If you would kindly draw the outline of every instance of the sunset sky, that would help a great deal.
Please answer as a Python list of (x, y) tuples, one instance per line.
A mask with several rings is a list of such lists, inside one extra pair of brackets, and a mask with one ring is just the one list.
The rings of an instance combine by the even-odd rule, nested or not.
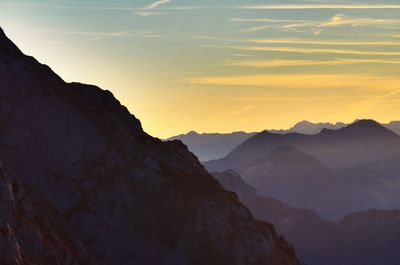
[(51, 0), (37, 1), (0, 0), (0, 25), (11, 39), (26, 53), (47, 64), (67, 82), (76, 81), (94, 84), (109, 90), (141, 120), (146, 131), (155, 136), (163, 138), (193, 130), (201, 132), (259, 131), (264, 129), (287, 128), (299, 120), (347, 122), (360, 118), (373, 118), (383, 122), (400, 119), (400, 2), (396, 0), (296, 1), (236, 0), (162, 0), (158, 1), (130, 0)]

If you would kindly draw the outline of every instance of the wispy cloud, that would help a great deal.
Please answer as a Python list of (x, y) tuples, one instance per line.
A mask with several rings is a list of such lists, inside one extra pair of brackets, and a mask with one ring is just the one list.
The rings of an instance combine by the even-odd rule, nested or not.
[(261, 4), (257, 5), (250, 5), (238, 7), (241, 9), (252, 9), (256, 10), (269, 9), (287, 10), (304, 9), (400, 9), (400, 5), (383, 5), (365, 4), (361, 4), (357, 5), (353, 4), (285, 4), (279, 5), (273, 4), (269, 5), (265, 4)]
[(319, 40), (299, 39), (252, 39), (247, 42), (257, 43), (272, 44), (290, 44), (311, 45), (334, 46), (395, 46), (400, 47), (400, 42), (396, 41), (368, 41), (346, 40), (348, 41), (340, 40)]
[(105, 38), (130, 38), (128, 37), (136, 38), (134, 37), (143, 38), (160, 38), (165, 36), (149, 31), (130, 30), (126, 31), (113, 31), (105, 32), (107, 31), (102, 32), (98, 31), (75, 31), (61, 30), (57, 31), (47, 30), (42, 30), (40, 31), (30, 31), (28, 32), (35, 33), (57, 34), (66, 35), (77, 35), (87, 37), (87, 40), (93, 41)]
[(237, 46), (231, 45), (233, 46), (227, 45), (204, 45), (204, 47), (215, 48), (229, 49), (234, 50), (248, 51), (271, 52), (283, 52), (292, 53), (315, 54), (342, 54), (365, 55), (388, 56), (400, 56), (400, 51), (367, 51), (361, 50), (339, 49), (315, 48), (291, 47), (286, 47), (264, 46)]
[(362, 27), (370, 26), (368, 27), (387, 28), (400, 28), (400, 19), (384, 19), (380, 18), (360, 17), (355, 17), (339, 14), (337, 14), (327, 20), (294, 20), (292, 21), (288, 20), (285, 24), (285, 20), (278, 21), (280, 20), (258, 19), (234, 19), (231, 21), (244, 22), (263, 22), (269, 24), (263, 25), (259, 25), (254, 27), (248, 28), (241, 30), (243, 32), (252, 32), (259, 31), (267, 29), (272, 28), (278, 29), (282, 31), (299, 31), (307, 29), (311, 29), (315, 32), (321, 33), (324, 28), (345, 26), (354, 27)]
[(400, 23), (400, 19), (387, 19), (365, 18), (360, 18), (343, 15), (339, 14), (334, 16), (328, 21), (317, 24), (318, 27), (329, 27), (346, 26), (346, 25), (354, 27), (359, 26), (367, 26), (388, 25), (399, 25)]
[(160, 0), (149, 4), (146, 8), (147, 9), (153, 9), (165, 4), (167, 4), (171, 2), (171, 0)]
[(160, 0), (155, 2), (151, 3), (147, 6), (138, 10), (135, 14), (142, 16), (162, 15), (171, 14), (170, 11), (177, 11), (181, 12), (195, 10), (207, 9), (210, 7), (204, 6), (184, 6), (164, 7), (164, 5), (165, 5), (172, 2), (172, 0)]
[(385, 64), (400, 64), (400, 60), (394, 61), (396, 60), (385, 60), (363, 59), (335, 59), (333, 60), (324, 61), (314, 60), (253, 60), (239, 61), (229, 62), (222, 65), (224, 65), (245, 67), (264, 68), (290, 67), (307, 66), (330, 65), (335, 65), (358, 64), (374, 63)]
[(283, 23), (304, 22), (309, 22), (309, 20), (304, 20), (286, 19), (279, 19), (261, 18), (230, 18), (232, 19), (228, 19), (228, 21), (241, 22), (258, 22), (277, 23)]
[(245, 75), (223, 76), (209, 76), (197, 77), (186, 80), (186, 82), (195, 85), (230, 86), (265, 87), (273, 89), (288, 89), (292, 90), (303, 89), (353, 89), (363, 91), (375, 91), (380, 88), (386, 91), (398, 90), (400, 79), (393, 77), (369, 75), (358, 74), (268, 74), (264, 75)]

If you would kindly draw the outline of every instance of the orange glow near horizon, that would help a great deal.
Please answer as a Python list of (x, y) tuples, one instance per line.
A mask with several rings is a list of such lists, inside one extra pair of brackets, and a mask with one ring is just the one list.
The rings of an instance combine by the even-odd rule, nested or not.
[(261, 1), (248, 1), (244, 7), (229, 0), (217, 2), (173, 1), (153, 7), (152, 1), (138, 0), (134, 5), (126, 0), (93, 2), (84, 0), (79, 2), (46, 0), (39, 4), (17, 0), (12, 2), (0, 2), (0, 25), (11, 39), (26, 53), (47, 64), (67, 82), (75, 81), (94, 84), (109, 90), (141, 120), (146, 131), (155, 136), (164, 138), (194, 130), (200, 132), (258, 131), (266, 129), (285, 129), (302, 120), (317, 122), (349, 122), (362, 118), (369, 118), (384, 122), (400, 119), (400, 18), (400, 7), (392, 0), (380, 1), (378, 5), (370, 5), (362, 0), (353, 0), (347, 5), (328, 1), (324, 4), (310, 1), (288, 1), (265, 4)]

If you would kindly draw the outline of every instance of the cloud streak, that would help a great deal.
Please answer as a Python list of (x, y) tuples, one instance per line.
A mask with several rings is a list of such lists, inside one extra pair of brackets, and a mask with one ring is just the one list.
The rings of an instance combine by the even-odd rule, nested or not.
[(373, 63), (386, 64), (400, 64), (400, 61), (388, 60), (359, 59), (337, 59), (333, 60), (326, 61), (310, 60), (262, 60), (240, 61), (232, 62), (224, 64), (230, 66), (248, 67), (261, 68), (268, 68), (289, 67), (312, 66), (325, 65), (336, 65), (359, 64)]
[(150, 4), (145, 8), (147, 9), (151, 9), (158, 8), (159, 6), (167, 4), (171, 2), (171, 0), (160, 0), (155, 2), (154, 2)]
[(211, 76), (197, 77), (186, 80), (186, 83), (194, 85), (218, 86), (247, 87), (262, 87), (274, 89), (296, 90), (301, 89), (313, 90), (328, 89), (353, 89), (363, 91), (375, 91), (379, 88), (384, 88), (385, 91), (398, 90), (400, 79), (392, 77), (370, 75), (356, 74), (267, 74), (265, 75), (245, 75), (223, 76)]
[(385, 5), (361, 4), (357, 5), (353, 4), (300, 4), (302, 5), (296, 4), (268, 5), (258, 4), (260, 5), (251, 5), (243, 6), (239, 7), (239, 9), (262, 10), (268, 9), (281, 10), (288, 10), (305, 9), (309, 10), (314, 9), (400, 9), (400, 5)]
[(247, 51), (270, 52), (284, 52), (291, 53), (314, 54), (339, 54), (362, 55), (387, 56), (400, 56), (400, 51), (367, 51), (361, 50), (339, 49), (317, 48), (290, 47), (286, 47), (264, 46), (241, 46), (219, 45), (204, 45), (204, 47), (215, 48), (229, 49), (234, 50)]
[(400, 27), (400, 19), (386, 19), (365, 17), (355, 17), (339, 14), (338, 14), (327, 20), (291, 20), (284, 21), (286, 20), (261, 19), (243, 19), (245, 18), (237, 19), (232, 19), (232, 21), (241, 22), (260, 22), (269, 23), (266, 25), (261, 25), (241, 30), (241, 32), (254, 32), (263, 30), (271, 28), (278, 29), (282, 31), (298, 31), (308, 29), (312, 29), (316, 32), (320, 31), (326, 28), (341, 27), (345, 26), (354, 27), (363, 27), (390, 28), (394, 29)]
[(319, 40), (299, 39), (253, 39), (247, 41), (252, 43), (267, 44), (291, 44), (310, 45), (333, 46), (393, 46), (400, 47), (400, 42), (396, 41), (364, 41), (350, 40), (346, 41), (342, 40)]
[(92, 31), (74, 31), (62, 30), (58, 31), (46, 30), (41, 30), (39, 31), (28, 31), (26, 32), (35, 33), (57, 34), (66, 35), (75, 35), (88, 37), (88, 40), (92, 41), (101, 39), (106, 38), (130, 38), (128, 37), (136, 38), (134, 37), (141, 38), (161, 38), (165, 36), (149, 31), (130, 30), (128, 31), (112, 31), (108, 32)]

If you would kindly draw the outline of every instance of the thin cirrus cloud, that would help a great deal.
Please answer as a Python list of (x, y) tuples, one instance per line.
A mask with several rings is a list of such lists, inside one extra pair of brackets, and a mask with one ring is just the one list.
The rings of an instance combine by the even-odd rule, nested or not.
[(246, 42), (256, 43), (273, 44), (291, 44), (310, 45), (333, 46), (393, 46), (400, 47), (400, 42), (396, 41), (354, 41), (350, 40), (346, 41), (340, 40), (319, 40), (299, 39), (251, 39)]
[(387, 92), (399, 89), (400, 78), (375, 75), (359, 74), (263, 74), (259, 75), (244, 75), (222, 76), (206, 76), (187, 79), (186, 82), (192, 85), (221, 86), (230, 86), (237, 87), (241, 86), (250, 87), (261, 87), (273, 89), (298, 90), (299, 89), (315, 90), (326, 89), (349, 89), (349, 88), (361, 91), (376, 91), (378, 87)]
[(159, 0), (161, 1), (157, 1), (149, 4), (146, 8), (147, 9), (153, 9), (159, 7), (159, 6), (167, 4), (171, 2), (171, 0)]
[(354, 17), (338, 14), (327, 20), (295, 20), (291, 21), (262, 19), (247, 19), (241, 18), (231, 19), (231, 21), (242, 22), (262, 22), (269, 23), (268, 25), (264, 25), (243, 29), (242, 28), (241, 32), (254, 32), (263, 30), (271, 28), (282, 30), (292, 30), (307, 29), (311, 28), (316, 31), (324, 28), (345, 26), (356, 27), (365, 27), (367, 26), (372, 27), (383, 28), (385, 27), (394, 29), (400, 27), (400, 19), (390, 19)]
[(367, 26), (388, 25), (400, 25), (400, 19), (387, 19), (365, 18), (357, 18), (348, 16), (340, 15), (339, 14), (334, 16), (328, 21), (317, 24), (318, 27), (331, 27), (344, 26), (348, 25), (353, 27), (358, 26)]
[(263, 4), (257, 4), (255, 5), (248, 5), (239, 7), (239, 9), (253, 9), (257, 10), (261, 9), (277, 9), (286, 10), (306, 9), (310, 10), (311, 9), (400, 9), (400, 5), (396, 5), (392, 4), (393, 5), (363, 4), (269, 4), (271, 5)]
[(231, 62), (223, 64), (225, 66), (238, 66), (243, 67), (266, 68), (291, 67), (303, 66), (307, 66), (330, 65), (336, 65), (359, 64), (373, 63), (378, 64), (400, 64), (400, 60), (394, 61), (396, 60), (385, 60), (363, 59), (335, 59), (333, 60), (324, 61), (312, 60), (257, 60), (239, 61)]
[(92, 41), (99, 40), (107, 38), (161, 38), (165, 36), (149, 31), (130, 30), (126, 31), (102, 31), (104, 32), (98, 31), (83, 31), (53, 30), (27, 30), (26, 33), (42, 33), (46, 34), (65, 35), (74, 35), (78, 36), (85, 37), (87, 41)]
[(155, 12), (152, 10), (157, 9), (160, 7), (171, 2), (171, 0), (158, 0), (160, 1), (153, 2), (151, 3), (141, 10), (135, 13), (137, 14), (137, 15), (146, 17), (147, 16), (159, 15), (164, 14), (168, 14), (165, 12)]
[(361, 50), (339, 49), (317, 48), (290, 47), (286, 47), (264, 46), (241, 46), (219, 45), (203, 45), (203, 47), (210, 48), (216, 48), (236, 50), (243, 51), (271, 52), (282, 52), (291, 53), (314, 54), (339, 54), (362, 55), (387, 56), (400, 56), (400, 51), (367, 51)]

